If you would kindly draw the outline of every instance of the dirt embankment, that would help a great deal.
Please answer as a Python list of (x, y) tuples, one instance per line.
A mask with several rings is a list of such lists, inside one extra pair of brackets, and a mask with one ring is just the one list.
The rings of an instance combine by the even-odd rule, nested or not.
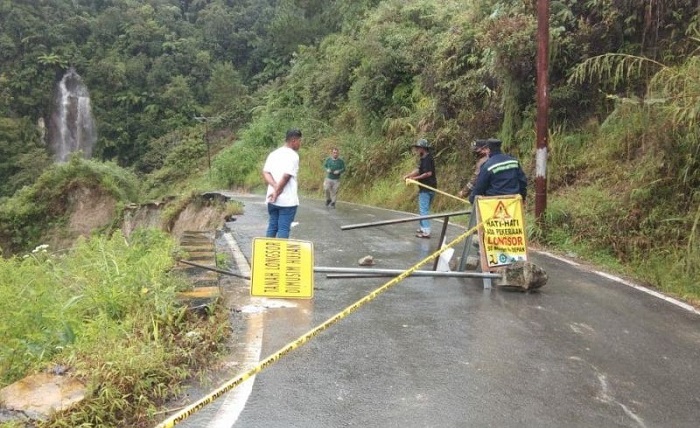
[[(137, 228), (157, 228), (169, 232), (178, 240), (185, 231), (213, 231), (222, 226), (224, 222), (226, 197), (217, 193), (208, 193), (191, 197), (186, 203), (178, 202), (173, 198), (141, 204), (129, 204), (120, 213), (117, 200), (107, 193), (95, 188), (80, 187), (71, 191), (67, 198), (66, 215), (67, 221), (65, 225), (48, 233), (45, 241), (53, 248), (68, 248), (80, 236), (88, 236), (93, 233), (102, 231), (107, 232), (120, 228), (127, 237)], [(171, 209), (171, 204), (177, 204), (177, 208)]]

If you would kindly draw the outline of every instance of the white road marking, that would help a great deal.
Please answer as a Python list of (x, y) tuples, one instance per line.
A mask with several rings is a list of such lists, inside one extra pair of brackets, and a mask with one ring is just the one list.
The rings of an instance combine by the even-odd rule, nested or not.
[[(242, 372), (246, 372), (256, 366), (260, 360), (262, 345), (264, 311), (266, 298), (251, 298), (251, 304), (245, 307), (261, 309), (254, 311), (241, 311), (249, 314), (246, 325), (244, 360), (241, 365)], [(212, 420), (208, 423), (207, 428), (229, 428), (234, 425), (244, 408), (253, 388), (255, 376), (253, 376), (226, 394), (222, 399), (222, 404)], [(242, 252), (230, 233), (226, 233), (224, 237), (233, 254), (234, 260), (240, 272), (244, 275), (250, 276), (250, 267)]]
[[(631, 282), (619, 277), (601, 271), (593, 270), (591, 272), (610, 280), (617, 282), (661, 299), (695, 314), (700, 315), (700, 311), (691, 305), (666, 295), (654, 290)], [(582, 265), (559, 256), (543, 251), (536, 251), (536, 252), (566, 263), (579, 268), (583, 269)]]

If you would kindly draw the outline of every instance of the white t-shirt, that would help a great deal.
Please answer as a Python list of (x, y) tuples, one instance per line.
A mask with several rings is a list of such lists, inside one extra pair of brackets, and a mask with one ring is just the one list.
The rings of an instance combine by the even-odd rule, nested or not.
[[(273, 205), (285, 207), (298, 206), (299, 202), (297, 184), (297, 178), (299, 166), (299, 156), (297, 152), (285, 145), (275, 150), (268, 155), (262, 171), (270, 173), (276, 182), (279, 182), (286, 173), (291, 176), (283, 190), (278, 196)], [(268, 184), (266, 199), (273, 191), (273, 187)]]

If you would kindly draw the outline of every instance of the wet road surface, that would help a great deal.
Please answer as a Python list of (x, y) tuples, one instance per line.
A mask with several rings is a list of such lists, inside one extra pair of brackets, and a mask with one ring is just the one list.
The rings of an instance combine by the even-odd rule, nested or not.
[[(196, 427), (474, 427), (700, 427), (700, 314), (562, 261), (533, 251), (529, 259), (546, 270), (550, 281), (541, 291), (526, 294), (497, 288), (485, 290), (480, 279), (414, 277), (406, 279), (329, 328), (180, 425)], [(356, 267), (361, 256), (373, 255), (377, 268), (408, 268), (436, 250), (441, 223), (433, 221), (433, 239), (414, 238), (417, 222), (341, 232), (342, 225), (401, 218), (407, 214), (339, 202), (336, 210), (325, 208), (320, 200), (302, 200), (291, 238), (314, 242), (315, 266)], [(298, 301), (249, 298), (244, 280), (235, 291), (238, 340), (233, 376), (275, 352), (382, 285), (389, 278), (331, 279), (316, 273), (314, 300)], [(262, 195), (235, 196), (245, 204), (245, 214), (230, 224), (230, 239), (250, 261), (252, 238), (265, 235), (267, 215)], [(449, 227), (448, 241), (463, 232), (463, 228)]]

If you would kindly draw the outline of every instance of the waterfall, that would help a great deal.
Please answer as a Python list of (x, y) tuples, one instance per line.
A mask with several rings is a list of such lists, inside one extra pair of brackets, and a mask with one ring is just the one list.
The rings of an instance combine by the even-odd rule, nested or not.
[(96, 131), (91, 109), (89, 93), (81, 78), (71, 67), (65, 74), (57, 86), (55, 100), (54, 110), (51, 116), (51, 121), (49, 131), (49, 145), (58, 163), (67, 161), (71, 153), (82, 151), (83, 158), (90, 158), (96, 138)]

